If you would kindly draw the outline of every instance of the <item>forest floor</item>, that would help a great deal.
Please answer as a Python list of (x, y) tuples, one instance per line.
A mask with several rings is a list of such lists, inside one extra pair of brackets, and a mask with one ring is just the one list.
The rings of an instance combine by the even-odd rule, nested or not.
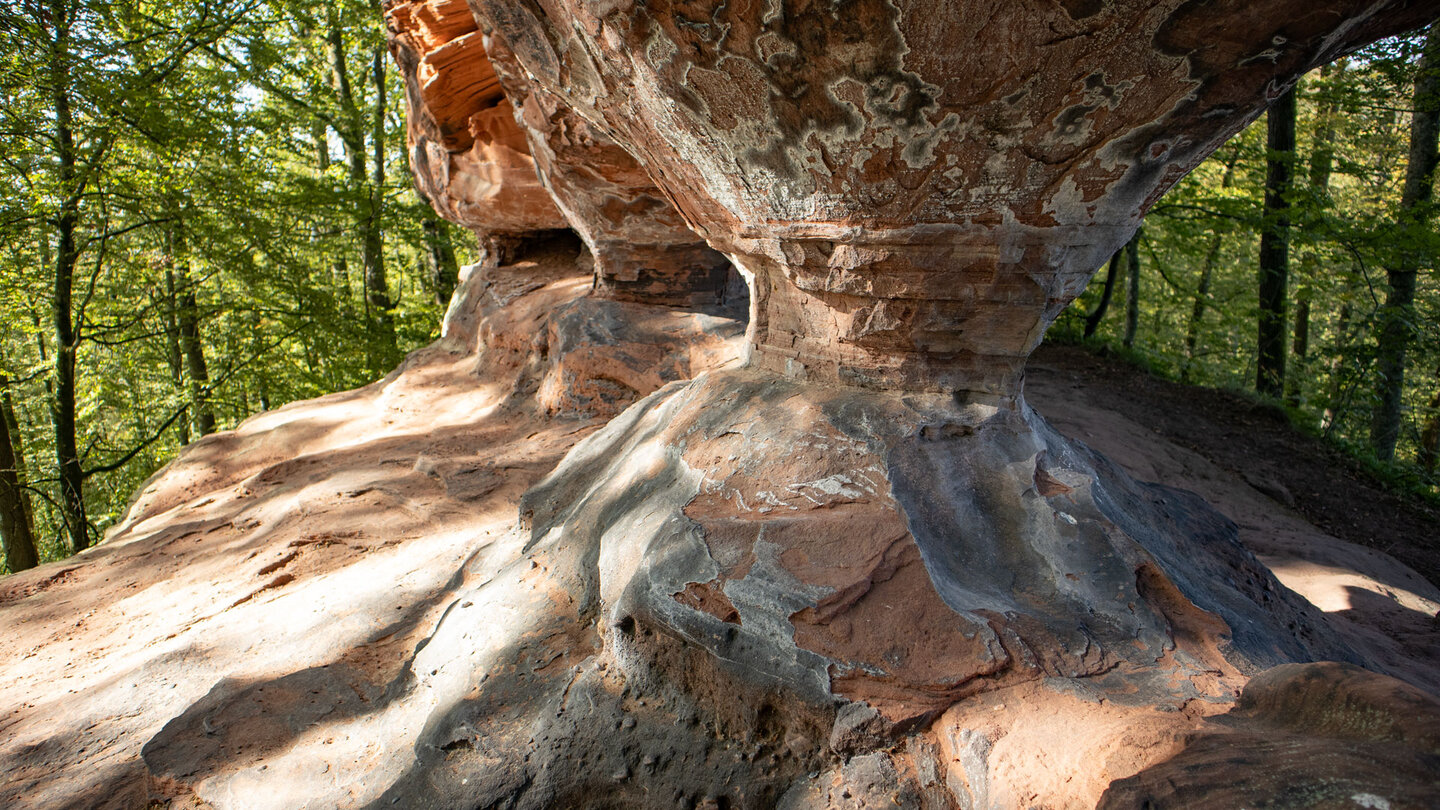
[(1437, 543), (1440, 510), (1415, 498), (1390, 492), (1343, 452), (1292, 427), (1281, 412), (1233, 392), (1188, 386), (1160, 379), (1126, 363), (1073, 346), (1047, 345), (1035, 353), (1027, 370), (1026, 395), (1033, 407), (1065, 434), (1082, 441), (1119, 463), (1135, 478), (1197, 492), (1239, 526), (1240, 539), (1288, 586), (1313, 602), (1356, 650), (1391, 673), (1440, 695), (1440, 547)]
[(1139, 367), (1077, 347), (1046, 345), (1032, 359), (1034, 374), (1044, 375), (1064, 366), (1064, 373), (1082, 384), (1091, 403), (1125, 416), (1177, 445), (1196, 452), (1335, 538), (1390, 554), (1434, 583), (1440, 586), (1440, 507), (1411, 495), (1390, 490), (1358, 461), (1326, 441), (1293, 428), (1282, 410), (1232, 391), (1185, 385), (1151, 375)]
[[(74, 558), (0, 580), (0, 787), (1, 807), (131, 807), (159, 798), (251, 806), (361, 806), (400, 769), (439, 694), (430, 673), (413, 667), (419, 655), (458, 662), (464, 680), (485, 669), (486, 649), (442, 650), (428, 635), (466, 587), (492, 579), (526, 587), (526, 572), (510, 567), (524, 540), (514, 529), (518, 497), (603, 420), (554, 418), (514, 402), (513, 376), (486, 370), (473, 355), (438, 346), (413, 354), (400, 371), (369, 387), (284, 407), (197, 443), (147, 484), (125, 525), (105, 544)], [(1440, 592), (1412, 568), (1436, 577), (1435, 509), (1389, 495), (1340, 455), (1239, 396), (1175, 385), (1074, 347), (1045, 347), (1033, 358), (1026, 396), (1057, 428), (1101, 451), (1139, 478), (1197, 491), (1237, 523), (1242, 539), (1289, 586), (1310, 599), (1371, 664), (1440, 695)], [(506, 313), (534, 312), (535, 324), (511, 332), (536, 335), (544, 315), (589, 286), (580, 277), (515, 292)]]

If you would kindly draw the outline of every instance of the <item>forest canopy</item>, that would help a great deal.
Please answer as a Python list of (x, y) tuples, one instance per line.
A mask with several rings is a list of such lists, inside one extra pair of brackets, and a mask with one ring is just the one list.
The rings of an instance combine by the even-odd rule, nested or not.
[(394, 367), (405, 351), (431, 339), (456, 277), (450, 231), (413, 192), (405, 162), (402, 85), (390, 62), (377, 5), (364, 2), (108, 2), (93, 0), (25, 0), (0, 10), (0, 327), (0, 380), (11, 461), (42, 560), (54, 559), (98, 541), (123, 512), (130, 493), (183, 445), (262, 410), (372, 381)]
[[(123, 514), (130, 493), (185, 445), (265, 409), (376, 380), (434, 335), (456, 279), (456, 257), (473, 254), (473, 238), (439, 219), (413, 189), (406, 160), (402, 84), (389, 59), (378, 3), (337, 0), (157, 3), (92, 0), (21, 0), (0, 9), (0, 433), (0, 520), (10, 572), (98, 543)], [(1291, 409), (1297, 423), (1363, 455), (1415, 490), (1432, 492), (1440, 424), (1440, 338), (1432, 213), (1437, 109), (1436, 38), (1421, 32), (1375, 45), (1306, 76), (1269, 114), (1226, 144), (1153, 207), (1143, 229), (1052, 328), (1052, 338), (1099, 341), (1184, 382), (1256, 391)]]

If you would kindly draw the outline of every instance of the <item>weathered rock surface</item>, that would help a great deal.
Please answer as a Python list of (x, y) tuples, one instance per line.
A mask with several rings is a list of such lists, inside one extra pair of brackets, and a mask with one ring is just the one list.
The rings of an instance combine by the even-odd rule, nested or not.
[(693, 307), (723, 304), (731, 272), (728, 260), (693, 232), (652, 182), (645, 170), (607, 135), (578, 116), (558, 98), (528, 80), (500, 36), (483, 37), (463, 0), (388, 0), (385, 9), (391, 49), (406, 79), (409, 143), (417, 186), (441, 215), (476, 232), (492, 263), (510, 263), (517, 240), (532, 232), (569, 226), (582, 236), (594, 257), (595, 289), (600, 296), (623, 301)]
[[(732, 289), (729, 303), (683, 309), (594, 297), (589, 291), (590, 283), (576, 272), (590, 276), (592, 257), (571, 234), (552, 234), (548, 240), (534, 241), (517, 261), (501, 268), (475, 264), (464, 269), (442, 331), (443, 345), (476, 353), (480, 377), (513, 379), (512, 399), (538, 405), (545, 414), (570, 418), (610, 417), (667, 383), (689, 378), (700, 371), (739, 361), (748, 303), (744, 288)], [(559, 302), (531, 294), (553, 284), (567, 291), (568, 299)]]
[[(1050, 426), (1021, 397), (1022, 365), (1048, 323), (1160, 191), (1308, 65), (1440, 10), (1401, 3), (1065, 3), (1041, 7), (859, 0), (845, 4), (473, 2), (533, 81), (639, 157), (684, 217), (751, 276), (756, 296), (749, 363), (670, 383), (719, 359), (733, 324), (615, 301), (587, 301), (567, 250), (528, 267), (474, 270), (457, 296), (481, 311), (448, 319), (444, 342), (373, 388), (270, 414), (198, 445), (145, 489), (115, 540), (74, 562), (14, 578), (0, 604), (13, 635), (0, 694), (25, 696), (4, 715), (5, 803), (36, 806), (127, 806), (169, 796), (226, 807), (1089, 807), (1098, 802), (1291, 801), (1288, 785), (1322, 783), (1337, 745), (1367, 745), (1353, 773), (1295, 802), (1411, 806), (1433, 783), (1433, 702), (1393, 682), (1337, 665), (1294, 671), (1286, 663), (1332, 657), (1380, 667), (1241, 545), (1235, 526), (1190, 493), (1143, 483)], [(439, 93), (430, 139), (477, 137), (470, 102), (450, 108)], [(472, 36), (450, 2), (431, 29)], [(442, 49), (414, 46), (416, 93), (422, 53), (437, 72)], [(1191, 776), (1243, 771), (1219, 790)], [(148, 565), (166, 572), (159, 582), (133, 578)], [(585, 415), (619, 412), (603, 429)], [(562, 449), (589, 433), (541, 480)]]
[[(1148, 711), (1228, 703), (1249, 674), (1285, 662), (1361, 658), (1238, 544), (1236, 529), (1191, 495), (1140, 485), (1083, 446), (1060, 437), (1024, 403), (1023, 365), (1051, 321), (1128, 237), (1154, 199), (1308, 69), (1369, 40), (1440, 15), (1417, 4), (1271, 1), (1262, 3), (958, 4), (922, 1), (834, 4), (473, 2), (486, 31), (505, 39), (530, 79), (605, 130), (642, 162), (692, 225), (748, 274), (754, 297), (748, 366), (659, 391), (582, 444), (522, 503), (532, 551), (548, 558), (581, 605), (564, 623), (599, 628), (598, 661), (645, 699), (711, 716), (713, 687), (778, 690), (807, 728), (834, 718), (825, 746), (851, 757), (829, 785), (858, 796), (895, 789), (915, 799), (931, 789), (906, 735), (975, 695), (1037, 683)], [(970, 804), (1006, 806), (990, 788), (991, 746), (963, 735), (950, 740), (953, 761), (975, 760), (946, 787)], [(790, 771), (768, 760), (747, 770), (739, 806), (763, 806), (777, 790), (802, 806), (833, 800), (828, 787), (785, 787)], [(563, 800), (611, 801), (597, 784), (543, 780), (544, 764), (531, 782)], [(789, 749), (802, 770), (819, 755), (820, 741)], [(691, 666), (683, 676), (664, 666), (678, 640)], [(514, 791), (479, 795), (484, 802), (541, 801)], [(731, 762), (698, 771), (707, 780), (734, 777)]]
[(1362, 669), (1331, 663), (1277, 667), (1249, 681), (1234, 709), (1203, 724), (1177, 755), (1110, 786), (1098, 806), (1104, 810), (1181, 808), (1202, 810), (1239, 807), (1431, 808), (1437, 803), (1436, 776), (1440, 771), (1440, 700), (1413, 687)]
[[(540, 406), (515, 395), (540, 368), (527, 359), (478, 365), (474, 352), (440, 346), (414, 356), (398, 374), (369, 388), (286, 407), (197, 444), (144, 488), (126, 525), (90, 553), (0, 582), (0, 725), (0, 805), (17, 808), (282, 807), (455, 807), (508, 796), (510, 806), (1051, 807), (1093, 807), (1110, 783), (1162, 765), (1234, 706), (1230, 699), (1191, 699), (1183, 681), (1131, 699), (1106, 690), (1106, 678), (1014, 678), (949, 707), (930, 724), (905, 733), (863, 703), (818, 710), (765, 672), (763, 658), (719, 659), (705, 649), (721, 639), (666, 635), (640, 621), (611, 626), (594, 593), (607, 587), (599, 572), (625, 571), (622, 555), (586, 561), (588, 550), (540, 540), (513, 525), (520, 497), (572, 444), (598, 428), (598, 420), (542, 418)], [(1296, 585), (1336, 616), (1331, 591), (1364, 586), (1374, 597), (1342, 608), (1357, 630), (1402, 645), (1380, 604), (1412, 572), (1290, 520), (1279, 533), (1249, 515), (1248, 486), (1091, 403), (1080, 379), (1038, 368), (1031, 383), (1039, 402), (1088, 441), (1173, 482), (1205, 490), (1254, 527), (1245, 534), (1282, 568), (1296, 569), (1318, 548), (1328, 556)], [(545, 317), (586, 288), (588, 269), (558, 250), (477, 290), (490, 315), (477, 326), (540, 335)], [(820, 571), (823, 554), (758, 556), (753, 572), (720, 586), (733, 611), (699, 583), (674, 594), (674, 611), (694, 625), (762, 634), (778, 625), (757, 602), (788, 567)], [(833, 639), (844, 618), (917, 609), (885, 589), (916, 571), (903, 557), (824, 627)], [(840, 501), (834, 481), (774, 493), (801, 510), (765, 503), (730, 517), (825, 512), (804, 495)], [(1439, 645), (1397, 647), (1414, 672), (1440, 672)], [(1440, 592), (1418, 580), (1404, 605), (1440, 611)], [(1386, 713), (1424, 723), (1424, 703), (1387, 704)], [(719, 548), (715, 563), (736, 572), (736, 556)], [(661, 581), (670, 565), (631, 581)], [(1267, 760), (1246, 767), (1251, 775), (1280, 765)], [(520, 294), (525, 274), (545, 283)], [(831, 543), (852, 537), (840, 520)], [(617, 663), (607, 649), (636, 653)], [(822, 434), (803, 453), (821, 453)], [(764, 423), (744, 428), (763, 440)], [(1227, 694), (1244, 680), (1226, 676)]]
[(575, 113), (556, 96), (530, 81), (500, 34), (487, 35), (487, 53), (525, 132), (541, 178), (573, 229), (582, 236), (594, 259), (595, 291), (600, 296), (619, 300), (682, 306), (712, 306), (723, 301), (730, 270), (729, 261), (693, 232), (635, 159), (602, 131)]
[(1265, 107), (1305, 70), (1371, 40), (1421, 24), (1438, 14), (1432, 3), (1337, 0), (1055, 2), (1046, 5), (928, 0), (858, 0), (849, 3), (609, 2), (474, 0), (472, 7), (489, 29), (504, 36), (531, 77), (609, 133), (640, 160), (697, 231), (754, 277), (753, 365), (789, 376), (878, 387), (1018, 395), (1022, 365), (1052, 319), (1131, 232), (1159, 194)]
[(418, 188), (442, 216), (475, 232), (495, 263), (508, 263), (507, 251), (515, 239), (536, 231), (566, 228), (568, 224), (537, 177), (534, 162), (510, 101), (506, 98), (484, 49), (483, 38), (464, 0), (392, 0), (385, 5), (391, 51), (406, 80), (407, 134), (411, 168)]

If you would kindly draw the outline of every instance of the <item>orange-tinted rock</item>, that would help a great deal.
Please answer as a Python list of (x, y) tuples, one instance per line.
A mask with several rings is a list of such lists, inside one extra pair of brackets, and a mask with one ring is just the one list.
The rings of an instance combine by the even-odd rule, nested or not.
[(1397, 680), (1340, 663), (1280, 666), (1250, 680), (1234, 710), (1207, 723), (1175, 755), (1109, 787), (1098, 806), (1104, 810), (1153, 809), (1217, 810), (1240, 807), (1351, 808), (1389, 808), (1393, 810), (1424, 810), (1435, 806), (1440, 762), (1440, 699)]
[(609, 132), (643, 162), (693, 226), (755, 276), (754, 365), (799, 379), (830, 380), (883, 388), (1019, 394), (1022, 364), (1055, 315), (1080, 292), (1097, 267), (1134, 232), (1144, 211), (1163, 191), (1263, 109), (1304, 71), (1365, 42), (1421, 24), (1439, 13), (1431, 3), (1277, 0), (1066, 2), (1035, 6), (992, 0), (856, 0), (850, 3), (606, 2), (474, 0), (476, 14), (508, 39), (529, 75)]
[[(472, 229), (489, 251), (504, 254), (503, 244), (487, 244), (494, 238), (512, 237), (536, 231), (568, 227), (536, 175), (534, 161), (485, 51), (482, 36), (464, 0), (390, 0), (386, 4), (386, 22), (392, 54), (405, 76), (407, 104), (407, 134), (412, 172), (418, 189), (444, 218)], [(503, 263), (508, 257), (498, 254), (491, 263)]]
[(595, 259), (595, 288), (598, 295), (624, 301), (689, 306), (722, 304), (730, 270), (729, 262), (690, 229), (636, 161), (604, 133), (586, 122), (557, 98), (527, 80), (500, 37), (484, 38), (463, 0), (391, 0), (386, 12), (392, 50), (406, 78), (411, 165), (417, 186), (442, 216), (475, 230), (494, 265), (515, 260), (514, 238), (531, 232), (571, 226), (582, 236)]
[(492, 33), (486, 40), (490, 60), (510, 100), (515, 104), (541, 177), (571, 226), (584, 239), (594, 258), (596, 294), (623, 301), (688, 306), (713, 305), (722, 301), (730, 268), (729, 262), (693, 232), (635, 159), (601, 130), (584, 120), (560, 99), (529, 80), (501, 36)]
[[(1235, 526), (1192, 494), (1136, 482), (1102, 457), (1055, 432), (1021, 397), (1023, 364), (1050, 321), (1131, 232), (1153, 199), (1308, 68), (1353, 46), (1440, 13), (1405, 3), (1290, 0), (1025, 4), (928, 0), (857, 0), (847, 3), (471, 1), (488, 34), (509, 44), (526, 80), (560, 101), (522, 105), (532, 131), (603, 132), (640, 161), (686, 220), (752, 277), (756, 297), (749, 364), (658, 389), (580, 444), (520, 502), (524, 547), (564, 618), (527, 627), (510, 664), (430, 731), (420, 747), (430, 766), (415, 782), (458, 804), (822, 806), (843, 801), (1003, 807), (1036, 801), (1019, 773), (1000, 790), (996, 768), (1045, 762), (1055, 746), (1012, 734), (1023, 712), (983, 724), (969, 704), (987, 695), (1065, 693), (1076, 734), (1107, 721), (1104, 780), (1128, 776), (1177, 751), (1204, 716), (1228, 707), (1245, 678), (1275, 664), (1324, 658), (1359, 661), (1314, 607), (1283, 587), (1238, 540)], [(629, 765), (616, 703), (637, 707), (646, 779)], [(536, 752), (522, 784), (501, 783), (499, 750)], [(1093, 803), (1103, 778), (1066, 788), (1063, 775), (1045, 788), (1060, 802)], [(757, 741), (738, 763), (694, 751), (710, 739)], [(484, 751), (454, 770), (440, 753), (470, 732)], [(491, 743), (518, 714), (525, 730), (505, 744)], [(1075, 703), (1117, 702), (1119, 710), (1089, 712)]]

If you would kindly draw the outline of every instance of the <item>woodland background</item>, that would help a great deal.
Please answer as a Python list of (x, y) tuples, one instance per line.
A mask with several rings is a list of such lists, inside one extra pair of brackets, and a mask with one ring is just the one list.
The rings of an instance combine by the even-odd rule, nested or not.
[[(386, 49), (379, 3), (341, 0), (142, 1), (5, 0), (0, 15), (0, 524), (9, 572), (66, 556), (101, 540), (138, 486), (186, 444), (265, 409), (370, 382), (435, 336), (461, 262), (475, 254), (473, 236), (440, 220), (414, 190), (405, 158), (403, 86)], [(1437, 124), (1440, 120), (1440, 37), (1432, 30), (1378, 44), (1313, 73), (1154, 205), (1142, 230), (1059, 319), (1048, 339), (1090, 343), (1188, 383), (1243, 390), (1286, 409), (1297, 428), (1324, 436), (1365, 461), (1392, 486), (1423, 498), (1440, 499), (1436, 460), (1440, 436), (1440, 241), (1432, 226)]]

